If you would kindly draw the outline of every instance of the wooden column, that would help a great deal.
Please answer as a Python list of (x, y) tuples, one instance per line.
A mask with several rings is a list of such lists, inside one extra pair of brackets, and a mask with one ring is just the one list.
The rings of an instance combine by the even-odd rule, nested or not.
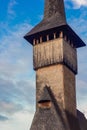
[(40, 43), (42, 43), (42, 35), (40, 38)]
[(33, 39), (33, 45), (37, 44), (36, 43), (36, 39)]
[(47, 41), (49, 41), (49, 35), (47, 35)]
[(38, 38), (36, 42), (38, 45), (39, 41)]
[(54, 39), (56, 39), (56, 33), (54, 33)]
[(63, 38), (63, 32), (61, 31), (59, 35), (60, 38)]

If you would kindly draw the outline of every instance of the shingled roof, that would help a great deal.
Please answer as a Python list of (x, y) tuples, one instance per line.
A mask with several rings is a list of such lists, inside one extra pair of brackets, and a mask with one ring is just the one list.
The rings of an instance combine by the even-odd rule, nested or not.
[(78, 117), (75, 117), (69, 113), (63, 110), (63, 108), (60, 108), (57, 101), (56, 100), (54, 95), (51, 89), (49, 89), (51, 88), (46, 86), (43, 90), (43, 94), (42, 95), (44, 96), (41, 96), (41, 100), (50, 100), (52, 102), (52, 106), (49, 108), (38, 108), (35, 114), (30, 130), (87, 130), (87, 121), (83, 114), (79, 111), (77, 111), (78, 113)]
[[(31, 129), (29, 130), (70, 130), (68, 127), (67, 123), (66, 125), (66, 120), (64, 120), (64, 114), (60, 109), (57, 103), (56, 102), (56, 101), (50, 90), (50, 88), (46, 87), (45, 87), (43, 91), (43, 100), (51, 100), (52, 104), (51, 108), (44, 108), (46, 109), (42, 108), (38, 108), (38, 109), (35, 114), (31, 127)], [(41, 99), (42, 101), (42, 97), (41, 95)], [(46, 93), (46, 94), (44, 93), (45, 91)], [(46, 95), (46, 99), (45, 97)]]
[(77, 114), (80, 126), (81, 130), (87, 130), (87, 120), (84, 115), (83, 113), (78, 110), (77, 109)]
[(45, 6), (44, 17), (42, 21), (37, 25), (29, 32), (24, 36), (25, 39), (32, 44), (33, 44), (33, 39), (39, 37), (43, 35), (50, 34), (48, 33), (53, 32), (53, 34), (56, 30), (56, 32), (58, 31), (62, 31), (66, 34), (69, 34), (69, 36), (72, 40), (75, 45), (76, 48), (80, 47), (85, 46), (85, 44), (80, 38), (71, 28), (67, 23), (66, 20), (64, 5), (64, 1), (62, 0), (45, 0)]
[(42, 21), (29, 32), (26, 36), (32, 35), (36, 33), (40, 32), (53, 28), (58, 27), (64, 25), (66, 25), (66, 22), (65, 13), (63, 0), (45, 0), (45, 6), (44, 17)]

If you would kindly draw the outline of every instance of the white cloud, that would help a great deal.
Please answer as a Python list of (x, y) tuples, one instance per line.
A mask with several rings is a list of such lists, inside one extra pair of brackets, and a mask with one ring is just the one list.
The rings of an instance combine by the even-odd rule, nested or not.
[[(1, 121), (0, 124), (0, 129), (4, 130), (6, 129), (13, 130), (17, 129), (18, 130), (20, 129), (23, 130), (29, 129), (30, 123), (31, 122), (34, 111), (35, 104), (34, 100), (35, 96), (35, 92), (34, 94), (35, 88), (34, 75), (32, 63), (32, 47), (28, 42), (24, 41), (26, 40), (22, 37), (33, 27), (27, 23), (20, 24), (16, 25), (12, 28), (9, 28), (8, 24), (0, 23), (0, 26), (2, 30), (1, 32), (0, 49), (0, 107), (0, 118), (2, 122)], [(3, 122), (3, 121), (5, 121), (5, 125)], [(6, 26), (1, 26), (4, 25)], [(25, 112), (22, 111), (24, 110)], [(28, 109), (27, 107), (28, 105)], [(20, 119), (19, 117), (20, 115)], [(27, 125), (26, 123), (27, 121)]]
[(15, 103), (1, 101), (0, 104), (0, 112), (4, 113), (5, 115), (5, 113), (8, 114), (13, 114), (18, 111), (22, 110), (22, 106), (19, 104), (13, 104)]
[(28, 30), (29, 30), (32, 26), (26, 23), (19, 25), (17, 25), (13, 28), (12, 29), (6, 28), (7, 30), (6, 29), (6, 34), (5, 34), (1, 37), (0, 46), (0, 73), (1, 73), (0, 77), (5, 77), (7, 78), (8, 76), (13, 78), (17, 77), (17, 75), (20, 75), (26, 72), (30, 69), (31, 69), (32, 65), (32, 47), (27, 43), (26, 45), (25, 39), (24, 41), (23, 37), (27, 31)]
[(0, 129), (3, 130), (28, 130), (31, 124), (32, 120), (33, 114), (26, 111), (20, 111), (20, 112), (13, 114), (15, 115), (11, 117), (11, 119), (4, 122), (0, 122)]
[[(6, 104), (7, 102), (7, 104), (11, 103), (14, 104), (18, 104), (22, 106), (23, 106), (23, 109), (26, 105), (27, 104), (32, 104), (30, 105), (34, 104), (35, 96), (35, 83), (34, 78), (32, 79), (31, 80), (29, 76), (29, 80), (24, 80), (20, 79), (19, 81), (15, 81), (14, 83), (14, 79), (8, 80), (4, 79), (0, 79), (0, 101), (1, 105), (3, 103), (2, 102)], [(3, 109), (0, 109), (1, 110), (4, 110), (4, 105), (2, 105), (2, 108)], [(22, 99), (22, 103), (21, 101)]]
[(87, 6), (87, 0), (72, 0), (72, 2), (73, 2), (75, 7), (78, 8), (82, 6)]
[[(22, 111), (17, 113), (14, 115), (14, 118), (16, 118), (18, 123), (21, 130), (23, 129), (24, 130), (30, 129), (29, 128), (31, 125), (33, 118), (33, 113), (32, 112), (30, 113), (26, 111)], [(22, 128), (21, 124), (25, 125), (24, 126), (24, 129)], [(33, 110), (33, 112), (34, 112), (34, 111)]]
[(10, 1), (8, 5), (8, 10), (7, 11), (9, 15), (14, 16), (15, 16), (15, 12), (13, 8), (14, 8), (15, 4), (16, 6), (17, 4), (16, 0), (10, 0)]
[(65, 3), (67, 8), (71, 8), (78, 9), (83, 6), (86, 7), (87, 7), (87, 0), (65, 0)]

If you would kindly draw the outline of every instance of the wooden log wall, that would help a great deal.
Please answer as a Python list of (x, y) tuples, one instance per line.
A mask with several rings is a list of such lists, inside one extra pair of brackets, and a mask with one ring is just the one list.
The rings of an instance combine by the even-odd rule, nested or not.
[(77, 71), (77, 53), (75, 48), (74, 48), (69, 44), (62, 38), (57, 38), (59, 39), (56, 39), (44, 42), (40, 44), (36, 44), (33, 48), (33, 65), (35, 70), (39, 68), (55, 64), (57, 64), (61, 63), (67, 65), (76, 75)]

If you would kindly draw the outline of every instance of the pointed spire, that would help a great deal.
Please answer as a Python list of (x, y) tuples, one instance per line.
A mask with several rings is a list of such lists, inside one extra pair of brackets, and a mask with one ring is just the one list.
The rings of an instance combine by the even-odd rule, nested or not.
[[(25, 39), (33, 45), (34, 43), (35, 45), (35, 40), (33, 39), (37, 39), (37, 40), (41, 38), (43, 36), (50, 34), (54, 34), (55, 32), (59, 32), (63, 30), (64, 34), (69, 35), (69, 36), (73, 43), (76, 48), (85, 46), (85, 44), (80, 38), (72, 29), (67, 23), (66, 20), (64, 5), (64, 0), (45, 0), (45, 3), (44, 16), (43, 20), (30, 31), (24, 36)], [(41, 41), (42, 43), (42, 40)]]
[(63, 19), (66, 19), (64, 7), (64, 0), (45, 0), (45, 6), (44, 15), (44, 19), (47, 19), (53, 16), (54, 17), (56, 16), (54, 15), (59, 15), (60, 16), (61, 15)]
[(25, 35), (25, 38), (30, 42), (32, 42), (33, 37), (34, 38), (33, 36), (38, 37), (36, 36), (39, 32), (40, 34), (48, 30), (60, 27), (67, 24), (66, 21), (65, 11), (64, 6), (64, 0), (45, 0), (45, 3), (44, 16), (43, 20), (37, 25), (28, 33)]

